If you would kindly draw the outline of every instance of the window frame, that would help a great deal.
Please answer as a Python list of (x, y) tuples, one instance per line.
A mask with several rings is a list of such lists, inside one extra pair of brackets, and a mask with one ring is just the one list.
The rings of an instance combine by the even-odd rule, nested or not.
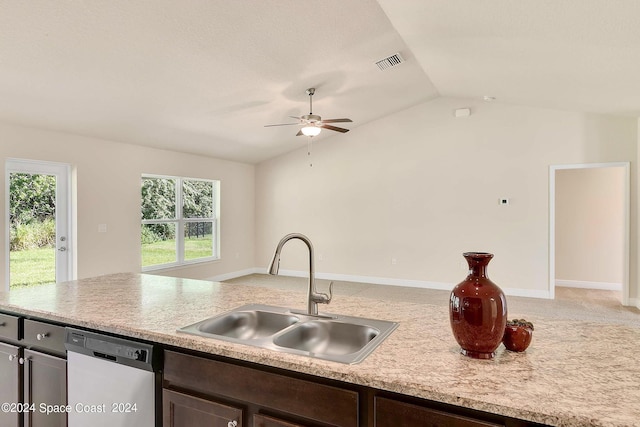
[[(140, 245), (141, 251), (140, 255), (141, 271), (143, 272), (166, 269), (220, 260), (221, 256), (220, 245), (220, 180), (166, 175), (151, 174), (143, 173), (141, 176), (141, 186), (144, 179), (166, 179), (175, 181), (175, 208), (176, 210), (174, 218), (168, 219), (141, 219), (141, 223), (140, 238), (142, 235), (142, 226), (149, 224), (175, 224), (175, 245), (176, 261), (167, 263), (142, 266), (142, 241), (140, 240)], [(185, 218), (183, 214), (184, 209), (183, 202), (183, 181), (198, 181), (212, 183), (212, 217), (194, 218)], [(212, 256), (204, 257), (193, 259), (185, 260), (185, 223), (211, 222), (212, 226)], [(142, 199), (140, 199), (140, 207), (142, 207)]]

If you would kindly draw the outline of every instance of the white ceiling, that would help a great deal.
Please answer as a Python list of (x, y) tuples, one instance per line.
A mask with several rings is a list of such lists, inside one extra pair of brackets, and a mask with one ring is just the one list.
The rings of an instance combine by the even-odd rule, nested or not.
[[(307, 87), (317, 87), (313, 112), (326, 118), (349, 117), (355, 122), (344, 126), (355, 131), (358, 126), (442, 95), (461, 97), (496, 96), (497, 102), (632, 116), (640, 116), (640, 1), (634, 0), (318, 0), (311, 2), (296, 0), (85, 0), (0, 0), (0, 120), (8, 122), (252, 163), (258, 162), (305, 145), (304, 137), (295, 137), (297, 126), (264, 128), (264, 124), (292, 122), (287, 118), (308, 113)], [(382, 73), (373, 63), (398, 51), (407, 62)], [(317, 139), (346, 136), (325, 130)]]

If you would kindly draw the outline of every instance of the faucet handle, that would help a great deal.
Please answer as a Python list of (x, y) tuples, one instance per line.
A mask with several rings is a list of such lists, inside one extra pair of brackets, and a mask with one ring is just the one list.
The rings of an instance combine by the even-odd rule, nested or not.
[(315, 293), (317, 292), (312, 293), (310, 297), (312, 302), (323, 304), (328, 304), (331, 302), (333, 295), (333, 282), (330, 282), (329, 287), (329, 293), (328, 295), (324, 293)]
[(328, 304), (331, 302), (333, 295), (333, 287), (334, 283), (332, 280), (329, 285), (329, 293), (328, 295), (325, 303)]

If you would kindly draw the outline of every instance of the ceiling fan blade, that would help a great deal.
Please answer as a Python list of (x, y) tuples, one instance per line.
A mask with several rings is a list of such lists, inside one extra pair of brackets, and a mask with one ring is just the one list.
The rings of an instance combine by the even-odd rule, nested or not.
[(341, 118), (339, 119), (330, 119), (322, 120), (323, 123), (331, 123), (348, 122), (352, 122), (352, 120), (347, 118)]
[(319, 126), (319, 127), (335, 131), (343, 133), (345, 133), (349, 131), (349, 129), (342, 128), (334, 126), (323, 124)]
[(300, 136), (304, 135), (301, 130), (296, 134), (296, 136)]
[(264, 127), (284, 126), (294, 125), (298, 125), (301, 123), (288, 123), (284, 124), (276, 124), (264, 125)]
[(288, 116), (288, 117), (299, 120), (303, 120), (302, 119), (301, 117), (292, 116)]

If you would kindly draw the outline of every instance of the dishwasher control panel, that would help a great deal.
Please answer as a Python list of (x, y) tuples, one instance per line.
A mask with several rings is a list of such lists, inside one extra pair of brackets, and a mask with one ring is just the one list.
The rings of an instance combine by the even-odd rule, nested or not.
[(98, 358), (106, 359), (118, 363), (148, 370), (154, 370), (154, 349), (152, 345), (131, 340), (101, 334), (68, 327), (65, 332), (65, 346), (68, 351), (72, 351)]

